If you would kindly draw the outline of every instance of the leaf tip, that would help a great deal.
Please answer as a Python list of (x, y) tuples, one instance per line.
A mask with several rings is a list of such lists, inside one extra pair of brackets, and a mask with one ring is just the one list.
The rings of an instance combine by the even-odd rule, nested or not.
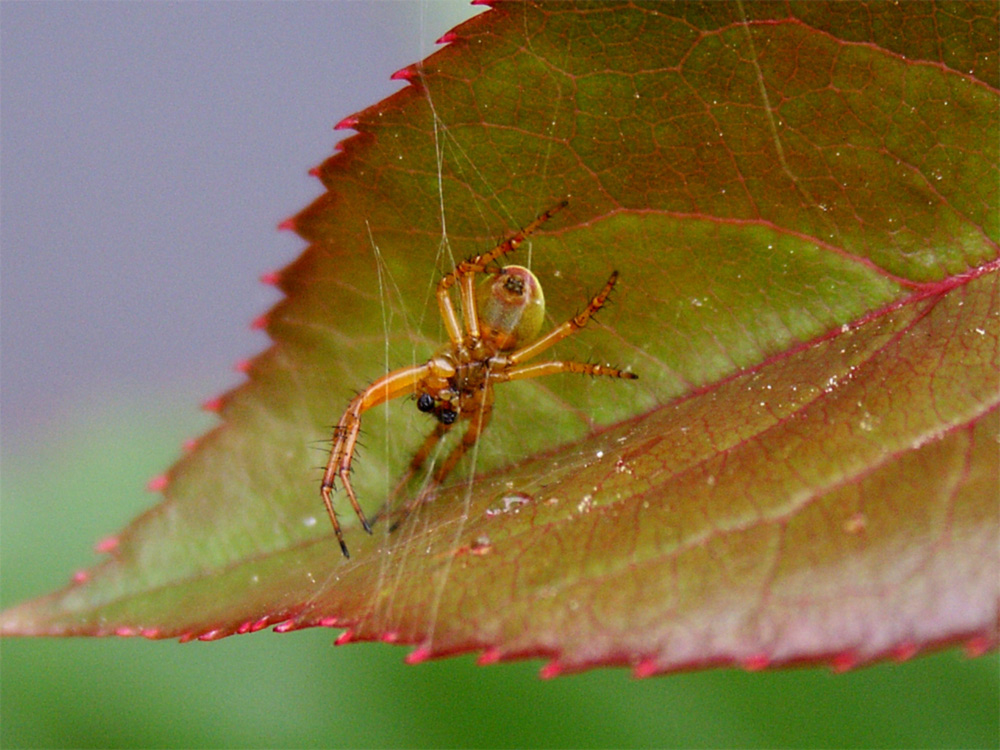
[(250, 627), (249, 632), (257, 632), (267, 627), (270, 622), (270, 618), (265, 616), (252, 623)]
[(277, 229), (280, 231), (293, 231), (295, 228), (295, 221), (294, 217), (290, 217), (283, 220), (277, 224)]
[(833, 656), (830, 662), (831, 669), (836, 673), (844, 673), (856, 667), (858, 663), (858, 658), (856, 653), (851, 650), (845, 650)]
[(455, 41), (460, 37), (452, 31), (449, 31), (437, 39), (435, 43), (441, 45), (447, 44), (451, 43)]
[(481, 666), (486, 666), (498, 663), (501, 659), (501, 653), (499, 649), (495, 647), (489, 647), (481, 653), (477, 660), (477, 664)]
[(166, 474), (160, 474), (153, 477), (146, 483), (146, 490), (150, 492), (162, 492), (168, 485), (169, 481)]
[(263, 314), (251, 320), (250, 326), (251, 330), (263, 330), (267, 328), (268, 318), (267, 314)]
[(633, 678), (642, 679), (647, 678), (655, 675), (660, 671), (660, 667), (655, 659), (649, 657), (641, 659), (633, 668), (632, 673)]
[(553, 659), (544, 665), (539, 672), (539, 677), (545, 680), (552, 679), (561, 675), (564, 671), (564, 667), (557, 659)]
[(116, 535), (112, 535), (103, 538), (96, 543), (94, 547), (95, 552), (102, 554), (112, 553), (117, 549), (120, 543), (120, 538)]
[(406, 664), (418, 664), (427, 661), (432, 656), (432, 652), (430, 648), (426, 646), (420, 646), (407, 654), (404, 660)]
[(344, 645), (351, 642), (353, 640), (354, 634), (351, 629), (346, 630), (337, 637), (334, 642), (336, 646)]
[(71, 580), (73, 584), (80, 584), (85, 583), (90, 580), (91, 575), (89, 570), (85, 569), (80, 569), (75, 572), (72, 576)]
[(333, 129), (336, 130), (355, 129), (359, 122), (358, 118), (354, 115), (352, 115), (342, 119), (342, 120), (335, 124)]
[(277, 270), (259, 275), (259, 279), (260, 283), (270, 286), (277, 286), (280, 280), (280, 274)]
[(247, 359), (241, 359), (236, 362), (233, 367), (235, 371), (242, 374), (246, 374), (250, 371), (252, 364), (251, 360)]
[(396, 71), (390, 75), (390, 80), (401, 80), (409, 82), (416, 76), (416, 71), (408, 66)]
[(200, 408), (204, 411), (212, 413), (220, 413), (222, 406), (222, 397), (215, 397), (202, 402)]
[(742, 660), (741, 665), (746, 671), (755, 672), (764, 670), (770, 665), (771, 661), (770, 656), (764, 653), (753, 654)]
[(893, 649), (892, 656), (893, 659), (898, 662), (904, 662), (913, 658), (918, 651), (917, 645), (911, 641), (905, 641)]
[(214, 641), (226, 636), (228, 634), (223, 629), (220, 628), (207, 631), (197, 636), (197, 639), (201, 641)]
[(982, 656), (995, 647), (995, 640), (988, 635), (982, 634), (973, 637), (966, 641), (964, 650), (967, 657), (974, 658)]

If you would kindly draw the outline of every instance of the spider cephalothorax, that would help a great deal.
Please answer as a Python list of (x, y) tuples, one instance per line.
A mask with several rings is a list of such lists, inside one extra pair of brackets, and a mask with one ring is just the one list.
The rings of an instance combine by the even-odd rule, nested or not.
[[(477, 442), (493, 411), (493, 384), (564, 372), (632, 379), (637, 375), (602, 365), (559, 360), (525, 364), (560, 341), (578, 331), (604, 305), (616, 281), (618, 272), (613, 272), (602, 290), (592, 299), (585, 310), (539, 338), (544, 318), (544, 295), (536, 276), (524, 266), (510, 266), (490, 271), (489, 263), (517, 249), (524, 239), (567, 204), (565, 200), (539, 216), (532, 223), (485, 253), (463, 262), (438, 283), (437, 296), (440, 313), (450, 341), (424, 364), (400, 368), (377, 380), (352, 400), (335, 429), (332, 449), (321, 486), (322, 497), (344, 555), (349, 555), (331, 498), (335, 479), (340, 477), (353, 509), (365, 530), (371, 533), (371, 526), (361, 508), (350, 481), (351, 463), (356, 447), (362, 413), (386, 401), (415, 394), (417, 408), (436, 417), (438, 424), (414, 455), (402, 483), (421, 468), (435, 446), (460, 418), (470, 422), (461, 440), (436, 469), (421, 498), (442, 483), (467, 450)], [(462, 314), (461, 324), (449, 290), (458, 284)], [(477, 289), (475, 275), (487, 275)]]

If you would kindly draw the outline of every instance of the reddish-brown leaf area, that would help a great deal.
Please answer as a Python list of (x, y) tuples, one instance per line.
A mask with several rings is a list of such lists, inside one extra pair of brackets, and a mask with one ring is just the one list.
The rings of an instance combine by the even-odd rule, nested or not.
[[(968, 639), (980, 650), (996, 645), (1000, 587), (999, 440), (1000, 302), (997, 7), (993, 4), (731, 3), (540, 5), (504, 2), (450, 34), (448, 48), (399, 74), (409, 87), (341, 124), (359, 131), (316, 171), (328, 191), (291, 223), (311, 245), (293, 265), (270, 277), (288, 296), (262, 319), (275, 344), (246, 367), (249, 383), (216, 402), (222, 424), (154, 484), (165, 499), (104, 547), (109, 558), (62, 592), (7, 610), (0, 620), (4, 634), (120, 634), (209, 639), (278, 625), (279, 630), (316, 625), (348, 627), (339, 640), (378, 639), (418, 645), (410, 660), (481, 649), (483, 662), (526, 655), (551, 656), (546, 676), (599, 664), (630, 664), (638, 675), (736, 661), (750, 668), (823, 659), (841, 668)], [(611, 304), (589, 328), (560, 344), (553, 357), (613, 363), (641, 374), (637, 382), (563, 376), (498, 386), (495, 423), (447, 486), (391, 534), (384, 522), (367, 538), (338, 493), (352, 558), (343, 560), (319, 505), (316, 445), (357, 390), (388, 370), (424, 360), (445, 340), (433, 297), (434, 283), (462, 257), (481, 252), (567, 195), (571, 203), (517, 252), (545, 285), (550, 325), (577, 312), (614, 268), (622, 275)], [(405, 399), (366, 413), (354, 482), (365, 508), (377, 509), (431, 424)]]

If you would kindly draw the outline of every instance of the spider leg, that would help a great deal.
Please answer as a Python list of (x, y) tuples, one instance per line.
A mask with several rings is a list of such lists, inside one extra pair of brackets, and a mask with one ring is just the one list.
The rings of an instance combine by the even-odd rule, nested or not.
[(387, 500), (375, 515), (373, 522), (378, 520), (388, 512), (398, 494), (402, 489), (423, 466), (426, 460), (440, 441), (450, 430), (454, 426), (454, 422), (450, 423), (438, 422), (433, 430), (413, 456), (407, 469), (397, 481)]
[(517, 366), (505, 371), (494, 373), (491, 377), (494, 381), (506, 382), (517, 380), (530, 379), (547, 375), (567, 372), (595, 376), (604, 376), (625, 379), (638, 379), (637, 374), (602, 365), (570, 361), (548, 361)]
[(460, 442), (451, 452), (434, 473), (428, 491), (436, 488), (446, 479), (459, 461), (471, 447), (475, 445), (491, 420), (492, 406), (485, 405), (481, 408), (476, 410), (470, 418), (470, 423)]
[(446, 287), (443, 290), (440, 281), (437, 292), (437, 297), (440, 314), (450, 341), (453, 346), (457, 347), (462, 345), (462, 334), (456, 310)]
[(572, 335), (584, 327), (591, 317), (599, 311), (605, 304), (618, 278), (618, 272), (614, 270), (603, 288), (590, 302), (582, 312), (558, 326), (537, 340), (513, 352), (506, 357), (506, 365), (517, 365), (533, 358), (562, 340)]
[(333, 444), (320, 489), (322, 498), (344, 556), (350, 557), (333, 504), (332, 495), (335, 479), (339, 477), (347, 493), (350, 502), (364, 529), (371, 534), (371, 527), (360, 506), (350, 480), (351, 464), (360, 430), (361, 414), (373, 407), (392, 399), (412, 393), (420, 382), (433, 372), (433, 362), (422, 365), (404, 368), (385, 375), (352, 399), (334, 431)]
[(489, 423), (492, 413), (492, 405), (485, 402), (471, 414), (469, 425), (460, 442), (452, 450), (441, 465), (436, 469), (430, 480), (414, 500), (410, 501), (400, 508), (389, 530), (393, 531), (403, 522), (410, 512), (424, 502), (427, 497), (431, 494), (441, 485), (468, 450), (477, 443), (482, 433)]
[(437, 287), (437, 295), (440, 311), (450, 338), (453, 344), (460, 345), (462, 341), (461, 330), (455, 308), (449, 293), (451, 287), (459, 282), (460, 296), (467, 335), (471, 339), (479, 339), (479, 323), (475, 300), (474, 277), (475, 273), (484, 273), (488, 265), (496, 259), (517, 249), (527, 237), (567, 205), (569, 201), (563, 200), (540, 215), (525, 227), (500, 243), (490, 251), (459, 263), (453, 271), (442, 278)]
[(463, 318), (466, 324), (467, 339), (471, 342), (477, 341), (482, 337), (479, 325), (479, 315), (477, 302), (475, 296), (475, 277), (476, 269), (461, 276), (459, 289)]

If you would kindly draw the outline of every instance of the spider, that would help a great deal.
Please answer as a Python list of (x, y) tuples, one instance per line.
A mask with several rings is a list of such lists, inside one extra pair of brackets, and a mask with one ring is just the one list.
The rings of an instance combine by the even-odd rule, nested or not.
[[(372, 533), (372, 527), (361, 508), (350, 480), (351, 466), (359, 434), (362, 414), (381, 403), (414, 394), (418, 410), (434, 415), (438, 424), (414, 455), (397, 488), (419, 471), (436, 445), (461, 418), (470, 421), (463, 436), (435, 472), (414, 505), (443, 482), (464, 454), (475, 444), (490, 420), (494, 399), (494, 384), (566, 372), (626, 379), (638, 378), (636, 374), (597, 364), (561, 360), (527, 363), (543, 352), (583, 328), (590, 318), (603, 307), (618, 278), (616, 270), (584, 310), (539, 338), (544, 316), (544, 295), (536, 275), (523, 266), (488, 267), (493, 261), (516, 250), (534, 231), (569, 203), (564, 200), (538, 216), (535, 220), (488, 251), (463, 262), (438, 282), (436, 297), (449, 342), (424, 364), (403, 367), (384, 375), (352, 399), (334, 431), (331, 451), (321, 485), (321, 495), (344, 556), (350, 557), (332, 501), (335, 479), (339, 476), (354, 511), (366, 532)], [(449, 291), (458, 285), (464, 330)], [(487, 277), (476, 287), (477, 273)]]

